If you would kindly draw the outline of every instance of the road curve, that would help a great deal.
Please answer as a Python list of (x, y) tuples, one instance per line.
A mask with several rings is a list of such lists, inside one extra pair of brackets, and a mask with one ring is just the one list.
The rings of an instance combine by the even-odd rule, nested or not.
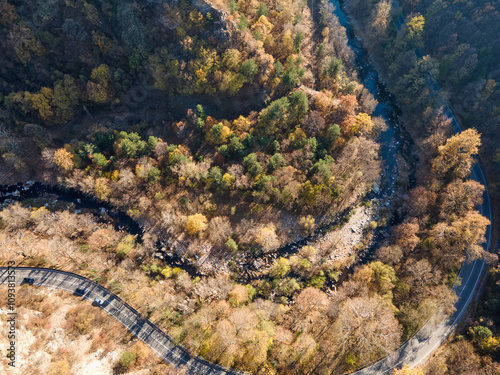
[(34, 285), (64, 290), (73, 294), (77, 294), (76, 289), (83, 290), (82, 298), (92, 302), (97, 298), (103, 301), (102, 306), (95, 308), (101, 308), (109, 315), (114, 318), (132, 333), (152, 349), (162, 360), (178, 367), (185, 366), (189, 374), (232, 375), (244, 375), (244, 372), (226, 369), (218, 365), (209, 362), (199, 357), (191, 355), (184, 347), (175, 344), (173, 339), (148, 319), (143, 318), (137, 311), (120, 298), (96, 283), (82, 276), (68, 272), (52, 269), (32, 267), (16, 267), (12, 268), (0, 267), (0, 284), (7, 284), (9, 272), (14, 269), (15, 283), (19, 285), (23, 283), (24, 278), (31, 278), (35, 280)]
[[(79, 275), (58, 270), (33, 267), (15, 267), (16, 284), (21, 284), (26, 277), (35, 279), (35, 285), (64, 290), (74, 294), (78, 288), (84, 290), (83, 298), (92, 302), (97, 298), (105, 302), (101, 308), (147, 345), (164, 361), (178, 367), (185, 366), (190, 374), (227, 375), (242, 375), (247, 373), (226, 369), (196, 356), (192, 356), (183, 346), (174, 344), (174, 340), (148, 319), (143, 318), (139, 313), (120, 298), (96, 283)], [(453, 287), (458, 299), (455, 305), (456, 312), (448, 317), (436, 317), (428, 322), (410, 339), (394, 352), (380, 360), (353, 373), (363, 375), (390, 374), (394, 368), (399, 368), (406, 364), (413, 368), (419, 365), (444, 343), (466, 316), (467, 310), (475, 295), (485, 270), (485, 261), (481, 259), (471, 262), (464, 262), (459, 274), (462, 283)], [(471, 168), (474, 179), (485, 186), (483, 202), (479, 211), (492, 222), (492, 211), (485, 176), (478, 162)], [(460, 126), (447, 102), (443, 100), (444, 114), (452, 119), (452, 126), (457, 133), (462, 131)], [(7, 283), (7, 267), (0, 267), (0, 285)], [(490, 224), (486, 232), (487, 243), (483, 246), (487, 252), (490, 248), (492, 233)], [(440, 89), (435, 81), (428, 82), (434, 97)], [(404, 23), (404, 19), (400, 16), (395, 23), (398, 32)], [(418, 48), (415, 52), (418, 58), (422, 58), (422, 53)]]
[[(471, 262), (466, 260), (462, 266), (458, 277), (462, 282), (453, 287), (458, 299), (455, 305), (456, 311), (450, 317), (437, 316), (429, 321), (410, 339), (397, 350), (379, 361), (353, 373), (363, 375), (390, 374), (394, 368), (400, 368), (407, 364), (411, 369), (421, 364), (450, 337), (467, 315), (468, 308), (474, 297), (484, 274), (486, 262), (482, 258)], [(492, 209), (486, 179), (477, 158), (472, 170), (472, 178), (486, 187), (483, 195), (483, 203), (479, 209), (481, 214), (493, 222)], [(452, 126), (455, 133), (460, 133), (462, 129), (449, 105), (446, 100), (440, 99), (443, 106), (443, 113), (452, 120)], [(431, 97), (435, 97), (441, 89), (434, 77), (429, 77), (427, 82), (431, 91)], [(492, 237), (491, 223), (486, 229), (486, 242), (483, 246), (486, 251), (490, 249)], [(398, 33), (404, 24), (404, 20), (401, 15), (394, 24)], [(415, 52), (419, 60), (424, 56), (418, 47)], [(399, 6), (397, 0), (394, 5)]]

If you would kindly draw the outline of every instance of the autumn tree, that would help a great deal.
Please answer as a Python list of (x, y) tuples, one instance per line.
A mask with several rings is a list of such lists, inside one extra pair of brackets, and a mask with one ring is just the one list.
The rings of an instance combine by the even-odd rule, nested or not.
[(480, 348), (483, 352), (492, 354), (496, 352), (496, 351), (500, 346), (500, 338), (493, 337), (492, 331), (487, 327), (479, 325), (479, 326), (469, 328), (469, 333)]
[(269, 272), (272, 277), (280, 279), (284, 278), (287, 275), (290, 270), (290, 263), (288, 259), (281, 257), (275, 261), (270, 271)]
[(229, 294), (229, 301), (233, 306), (237, 306), (247, 301), (248, 297), (248, 293), (247, 288), (243, 285), (238, 284), (233, 288)]
[(110, 67), (102, 63), (101, 65), (93, 69), (91, 73), (91, 81), (87, 81), (87, 94), (89, 99), (97, 103), (102, 104), (107, 102), (109, 93), (108, 88), (109, 84), (110, 72)]
[(232, 227), (230, 222), (227, 217), (213, 217), (210, 221), (208, 228), (209, 237), (211, 241), (219, 246), (227, 242), (232, 233)]
[(50, 363), (50, 367), (47, 373), (49, 375), (62, 375), (70, 373), (71, 368), (70, 364), (67, 359), (63, 359), (58, 361)]
[(55, 111), (56, 121), (59, 123), (63, 123), (67, 121), (73, 117), (74, 113), (73, 108), (78, 104), (80, 95), (77, 86), (76, 86), (74, 78), (69, 75), (65, 75), (63, 80), (57, 81), (54, 87), (53, 94), (52, 102), (52, 106), (55, 107)]
[(406, 222), (398, 225), (393, 228), (393, 232), (395, 239), (395, 245), (402, 249), (403, 253), (407, 255), (411, 253), (419, 244), (422, 240), (418, 237), (419, 231), (419, 224), (414, 220), (412, 221)]
[(364, 113), (359, 113), (356, 117), (355, 123), (353, 125), (350, 130), (353, 134), (357, 135), (361, 134), (362, 135), (369, 135), (372, 131), (375, 125), (372, 119), (368, 114)]
[(213, 361), (217, 361), (221, 365), (229, 367), (233, 365), (239, 348), (238, 347), (236, 337), (236, 331), (232, 323), (225, 319), (217, 322), (213, 335), (212, 335), (208, 344), (208, 350), (206, 350), (206, 358)]
[[(9, 41), (14, 50), (15, 56), (25, 67), (31, 60), (33, 54), (42, 55), (43, 51), (43, 47), (40, 41), (35, 36), (31, 29), (23, 25), (14, 24), (9, 33)], [(12, 19), (12, 14), (9, 10), (8, 6), (4, 7), (7, 11), (5, 16), (7, 20)], [(3, 12), (1, 17), (4, 17)], [(3, 1), (2, 4), (6, 4)]]
[(405, 49), (409, 49), (417, 47), (422, 48), (423, 44), (423, 35), (425, 23), (425, 20), (424, 16), (421, 15), (410, 18), (412, 19), (407, 20), (406, 25), (406, 31), (403, 37), (402, 43)]
[(391, 12), (391, 0), (382, 0), (384, 1), (377, 2), (372, 12), (372, 16), (371, 31), (378, 37), (382, 37), (382, 38), (387, 36), (388, 28), (390, 24), (391, 18), (390, 20)]
[(188, 216), (185, 226), (186, 231), (191, 235), (195, 235), (199, 233), (204, 231), (207, 227), (207, 219), (203, 214), (199, 213), (196, 214)]
[(306, 215), (308, 216), (303, 216), (299, 219), (299, 223), (305, 233), (312, 234), (317, 227), (317, 225), (315, 221), (315, 218), (311, 215)]
[(422, 186), (419, 186), (409, 192), (408, 198), (405, 202), (404, 207), (408, 214), (421, 220), (425, 218), (425, 215), (428, 215), (430, 207), (434, 204), (437, 198), (437, 194), (433, 192)]
[(28, 102), (32, 109), (37, 111), (42, 119), (46, 120), (54, 114), (52, 109), (51, 104), (53, 97), (53, 90), (44, 86), (39, 93), (34, 94), (27, 92), (24, 93), (25, 100)]
[(358, 106), (358, 101), (354, 95), (344, 95), (340, 97), (340, 105), (336, 109), (334, 115), (333, 120), (340, 125), (344, 133), (349, 133), (352, 127), (356, 121), (356, 110)]
[(464, 182), (456, 180), (449, 185), (448, 184), (443, 193), (443, 200), (440, 215), (444, 218), (448, 217), (452, 220), (458, 216), (464, 216), (476, 206), (481, 204), (484, 190), (484, 186), (477, 181), (471, 180)]
[(1, 0), (0, 3), (0, 24), (6, 26), (10, 25), (11, 24), (17, 19), (17, 15), (15, 11), (15, 7), (12, 5), (6, 0)]
[(382, 354), (388, 354), (398, 346), (402, 331), (398, 322), (394, 316), (393, 311), (387, 303), (379, 298), (359, 298), (347, 299), (341, 306), (338, 318), (335, 323), (336, 330), (338, 333), (338, 339), (344, 356), (351, 355), (359, 360), (359, 364), (368, 362), (377, 358)]
[(243, 369), (247, 370), (253, 373), (255, 373), (259, 368), (267, 359), (267, 353), (272, 341), (271, 331), (265, 330), (254, 329), (252, 330), (246, 330), (238, 334), (240, 335), (239, 339), (241, 343), (241, 352), (238, 361), (242, 365)]
[(231, 70), (236, 72), (239, 71), (242, 63), (242, 56), (241, 52), (236, 49), (227, 49), (224, 53), (222, 63), (227, 69)]
[(265, 15), (261, 15), (255, 23), (251, 27), (253, 35), (259, 40), (265, 40), (267, 36), (272, 32), (273, 26), (266, 16)]
[(326, 127), (326, 123), (324, 119), (318, 111), (314, 110), (309, 113), (303, 120), (302, 127), (308, 137), (312, 137), (324, 131), (325, 127)]
[(299, 327), (312, 318), (316, 318), (323, 317), (329, 307), (329, 303), (327, 295), (322, 291), (313, 287), (304, 288), (295, 299), (295, 304), (293, 310), (294, 323)]
[(280, 241), (276, 233), (276, 229), (273, 225), (269, 225), (262, 228), (257, 232), (256, 237), (256, 242), (261, 246), (263, 250), (267, 252), (275, 249), (280, 245)]
[(232, 134), (232, 132), (230, 128), (222, 123), (218, 123), (211, 128), (207, 133), (206, 138), (207, 143), (213, 146), (219, 146), (227, 142)]
[(71, 171), (74, 167), (75, 164), (73, 155), (65, 149), (63, 148), (56, 150), (54, 153), (54, 161), (61, 172), (67, 172)]
[(485, 242), (485, 238), (486, 228), (490, 223), (488, 219), (481, 215), (476, 211), (471, 211), (464, 216), (455, 220), (450, 224), (441, 222), (434, 226), (431, 232), (431, 237), (426, 241), (432, 245), (435, 244), (434, 254), (445, 263), (446, 266), (454, 267), (458, 265), (463, 259), (466, 254), (472, 259), (476, 259), (483, 256), (484, 250), (481, 244)]
[(89, 99), (90, 100), (94, 102), (99, 104), (103, 104), (107, 102), (108, 100), (108, 95), (107, 88), (100, 84), (88, 80), (87, 85), (87, 95)]
[(480, 373), (481, 362), (481, 358), (475, 351), (473, 345), (469, 342), (465, 340), (460, 340), (451, 345), (449, 352), (446, 357), (446, 363), (448, 369), (453, 369), (452, 374), (469, 374)]
[(470, 172), (472, 164), (474, 160), (472, 156), (478, 153), (479, 147), (481, 145), (480, 134), (474, 129), (468, 129), (455, 135), (447, 140), (445, 145), (438, 147), (438, 155), (433, 162), (433, 169), (440, 177), (459, 178), (465, 178)]
[(99, 177), (101, 178), (96, 179), (95, 183), (94, 190), (95, 193), (97, 198), (101, 200), (105, 200), (111, 195), (112, 191), (108, 179), (104, 177)]

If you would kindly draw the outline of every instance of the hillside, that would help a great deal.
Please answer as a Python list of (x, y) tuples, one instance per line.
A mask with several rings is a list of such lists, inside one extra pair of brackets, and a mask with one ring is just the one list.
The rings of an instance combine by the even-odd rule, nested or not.
[[(442, 50), (442, 70), (435, 69), (435, 57), (416, 58), (416, 48), (435, 52), (424, 18), (413, 14), (399, 34), (389, 26), (401, 10), (386, 2), (345, 2), (360, 38), (338, 20), (339, 11), (326, 1), (229, 0), (205, 1), (99, 0), (0, 0), (0, 165), (0, 266), (14, 260), (17, 265), (54, 268), (76, 273), (103, 284), (193, 353), (219, 365), (258, 374), (325, 374), (350, 372), (393, 352), (438, 312), (453, 313), (458, 296), (453, 293), (463, 261), (486, 258), (493, 265), (497, 256), (487, 253), (485, 234), (491, 224), (480, 208), (487, 193), (479, 182), (470, 178), (475, 156), (491, 146), (491, 138), (472, 127), (455, 135), (433, 92), (429, 72), (439, 74), (450, 98), (457, 85), (449, 71), (455, 61)], [(102, 338), (122, 342), (100, 372), (153, 373), (166, 370), (127, 335)], [(91, 321), (116, 329), (108, 318), (69, 298), (53, 302), (66, 314), (67, 335)], [(477, 322), (470, 332), (475, 346), (493, 358), (498, 352), (495, 324)], [(23, 286), (19, 305), (46, 325), (55, 310), (38, 309), (39, 296)], [(49, 371), (51, 362), (79, 373), (72, 352), (46, 351), (47, 355), (32, 371)], [(494, 61), (481, 57), (481, 80), (494, 68)], [(72, 341), (87, 342), (98, 333), (83, 329)], [(434, 3), (430, 18), (440, 14), (445, 3)], [(458, 82), (471, 85), (471, 76), (464, 73)], [(485, 314), (494, 315), (497, 307), (485, 304)], [(492, 82), (486, 81), (492, 96), (497, 95)], [(48, 338), (39, 345), (53, 347)], [(70, 336), (60, 339), (72, 346)], [(425, 7), (422, 2), (404, 6)], [(454, 362), (452, 354), (442, 363)]]

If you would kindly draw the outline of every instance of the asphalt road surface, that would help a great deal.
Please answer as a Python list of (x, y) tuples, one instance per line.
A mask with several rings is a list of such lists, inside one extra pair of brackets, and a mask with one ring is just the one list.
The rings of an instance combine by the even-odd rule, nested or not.
[[(465, 261), (458, 276), (461, 282), (456, 284), (453, 289), (458, 296), (458, 300), (455, 305), (456, 312), (448, 317), (439, 314), (429, 321), (409, 340), (396, 351), (377, 362), (354, 373), (361, 375), (384, 374), (390, 374), (394, 368), (400, 368), (406, 364), (413, 368), (421, 364), (437, 349), (445, 342), (467, 315), (468, 308), (476, 293), (485, 270), (485, 261), (481, 259), (471, 262)], [(480, 213), (492, 222), (492, 210), (485, 177), (476, 157), (476, 162), (472, 169), (472, 178), (485, 186), (483, 197), (483, 203), (480, 207)], [(458, 134), (462, 130), (454, 114), (446, 100), (441, 99), (445, 115), (452, 119), (453, 128)], [(435, 77), (429, 77), (427, 82), (432, 91), (431, 96), (435, 96), (441, 90)], [(486, 242), (483, 247), (486, 251), (490, 250), (492, 233), (490, 224), (486, 232)], [(401, 15), (394, 23), (398, 33), (404, 24), (404, 20)], [(418, 48), (414, 51), (419, 59), (424, 55)], [(395, 5), (399, 6), (396, 0)]]
[[(175, 344), (169, 336), (149, 320), (142, 317), (138, 312), (115, 295), (99, 285), (81, 276), (71, 273), (58, 270), (29, 267), (15, 267), (15, 284), (22, 284), (25, 278), (34, 278), (34, 285), (64, 290), (92, 302), (97, 308), (101, 308), (108, 314), (117, 320), (135, 336), (141, 340), (147, 345), (163, 360), (178, 367), (185, 366), (190, 374), (231, 375), (241, 375), (246, 373), (240, 371), (230, 370), (209, 362), (199, 357), (193, 356), (183, 347)], [(7, 280), (7, 267), (0, 267), (0, 284), (5, 284)], [(95, 302), (96, 299), (101, 300), (101, 305)], [(78, 294), (77, 289), (83, 292)]]
[[(24, 267), (18, 267), (16, 271), (16, 283), (21, 284), (24, 278), (31, 278), (35, 279), (34, 285), (42, 286), (65, 290), (75, 295), (77, 288), (84, 291), (81, 297), (94, 303), (96, 298), (102, 300), (103, 304), (95, 307), (102, 309), (117, 320), (134, 335), (140, 339), (146, 344), (163, 360), (176, 366), (185, 366), (191, 374), (211, 374), (216, 375), (244, 374), (243, 372), (225, 369), (201, 358), (193, 356), (183, 347), (175, 344), (171, 338), (159, 328), (147, 319), (142, 318), (140, 314), (117, 296), (95, 283), (81, 276), (72, 273), (51, 269)], [(379, 361), (356, 372), (361, 375), (390, 374), (394, 368), (399, 368), (406, 364), (412, 368), (424, 362), (456, 329), (466, 316), (468, 308), (476, 293), (485, 269), (485, 260), (478, 260), (471, 262), (465, 261), (458, 276), (462, 281), (453, 288), (459, 298), (455, 305), (456, 312), (448, 317), (439, 314), (429, 321), (409, 340), (397, 350)], [(474, 164), (472, 171), (473, 178), (485, 186), (483, 203), (480, 207), (480, 213), (492, 221), (492, 213), (489, 195), (484, 174), (478, 162)], [(452, 126), (456, 132), (461, 132), (460, 126), (447, 102), (443, 101), (445, 115), (453, 119)], [(486, 237), (487, 241), (484, 246), (485, 250), (489, 250), (491, 243), (491, 225), (487, 227)], [(0, 284), (6, 283), (7, 267), (0, 267)], [(440, 89), (435, 80), (428, 83), (435, 95)], [(400, 17), (395, 23), (398, 33), (404, 23), (404, 19)], [(418, 48), (415, 52), (418, 57), (422, 57), (422, 52)]]

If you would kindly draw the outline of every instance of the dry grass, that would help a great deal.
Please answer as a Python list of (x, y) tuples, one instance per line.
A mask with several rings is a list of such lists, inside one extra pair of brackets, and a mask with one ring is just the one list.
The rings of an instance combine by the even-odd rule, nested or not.
[[(120, 324), (101, 310), (65, 292), (29, 287), (19, 287), (16, 310), (18, 314), (17, 340), (19, 349), (17, 368), (15, 374), (32, 375), (39, 374), (90, 375), (111, 374), (115, 372), (121, 353), (127, 350), (136, 354), (136, 360), (129, 374), (182, 374), (170, 366), (165, 364), (144, 344), (131, 336)], [(5, 308), (6, 286), (0, 286), (0, 307)], [(4, 360), (0, 364), (0, 374), (12, 373)], [(0, 346), (6, 346), (6, 335), (0, 335)], [(4, 330), (6, 322), (1, 318), (0, 329)], [(86, 324), (88, 317), (92, 317), (90, 324)]]

